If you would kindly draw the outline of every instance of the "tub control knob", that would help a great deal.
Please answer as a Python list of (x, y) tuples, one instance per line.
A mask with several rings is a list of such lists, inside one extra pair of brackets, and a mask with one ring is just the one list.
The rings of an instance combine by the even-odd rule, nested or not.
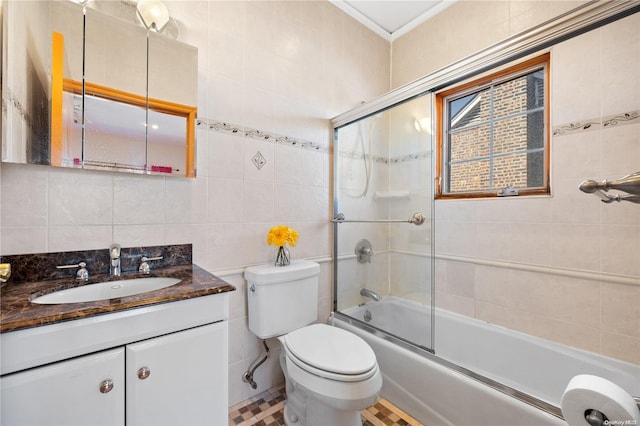
[(138, 370), (137, 375), (140, 380), (144, 380), (150, 376), (150, 369), (147, 367), (143, 367)]
[(371, 257), (374, 253), (372, 249), (372, 246), (369, 240), (365, 239), (361, 239), (356, 245), (355, 249), (355, 253), (357, 257), (357, 261), (360, 263), (371, 263)]

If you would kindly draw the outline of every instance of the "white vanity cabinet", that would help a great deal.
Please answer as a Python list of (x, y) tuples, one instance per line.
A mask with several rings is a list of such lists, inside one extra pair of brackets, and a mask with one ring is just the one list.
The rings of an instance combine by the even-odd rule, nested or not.
[(24, 425), (78, 426), (95, 425), (111, 426), (124, 424), (125, 402), (124, 370), (125, 354), (124, 347), (110, 350), (17, 373), (0, 378), (2, 392), (0, 422), (3, 426)]
[(132, 344), (126, 346), (126, 426), (189, 425), (217, 425), (224, 426), (228, 424), (227, 388), (227, 341), (228, 329), (226, 321), (196, 328)]
[(121, 425), (134, 426), (145, 425), (164, 426), (189, 425), (228, 426), (228, 300), (225, 294), (196, 298), (29, 329), (0, 335), (0, 349), (2, 353), (0, 385), (0, 425), (5, 426), (26, 426), (47, 425), (54, 426)]

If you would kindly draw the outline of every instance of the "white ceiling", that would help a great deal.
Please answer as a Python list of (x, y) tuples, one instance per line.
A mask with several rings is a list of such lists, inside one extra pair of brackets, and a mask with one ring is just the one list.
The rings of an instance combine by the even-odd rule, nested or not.
[(332, 3), (354, 18), (385, 38), (392, 40), (398, 36), (403, 34), (448, 7), (455, 0), (332, 0)]

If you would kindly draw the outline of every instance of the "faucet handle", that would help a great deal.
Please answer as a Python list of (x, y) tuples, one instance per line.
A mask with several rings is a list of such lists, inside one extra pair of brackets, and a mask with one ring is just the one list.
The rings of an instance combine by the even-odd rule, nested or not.
[(374, 253), (372, 249), (372, 246), (369, 240), (365, 239), (361, 239), (356, 245), (355, 249), (355, 253), (357, 256), (357, 261), (360, 263), (371, 263), (371, 258)]
[(111, 259), (115, 259), (120, 257), (121, 251), (121, 246), (118, 244), (112, 244), (109, 249)]
[(7, 282), (11, 275), (11, 264), (9, 263), (0, 263), (0, 283), (4, 283)]
[(55, 267), (58, 269), (79, 268), (76, 274), (76, 279), (81, 279), (87, 282), (89, 278), (89, 274), (87, 269), (86, 268), (86, 262), (82, 261), (77, 264), (63, 265), (59, 265)]
[(162, 260), (164, 256), (152, 257), (143, 256), (141, 259), (141, 263), (138, 271), (144, 274), (149, 274), (150, 272), (150, 266), (148, 263), (148, 261)]

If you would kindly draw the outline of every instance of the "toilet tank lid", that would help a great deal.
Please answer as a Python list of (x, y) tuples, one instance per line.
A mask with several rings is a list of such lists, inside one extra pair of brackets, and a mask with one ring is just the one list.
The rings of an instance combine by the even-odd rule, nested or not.
[(314, 262), (306, 260), (294, 260), (290, 265), (284, 266), (276, 266), (273, 264), (266, 264), (249, 267), (245, 269), (244, 274), (245, 279), (249, 282), (256, 285), (277, 283), (302, 279), (319, 275), (320, 265)]

